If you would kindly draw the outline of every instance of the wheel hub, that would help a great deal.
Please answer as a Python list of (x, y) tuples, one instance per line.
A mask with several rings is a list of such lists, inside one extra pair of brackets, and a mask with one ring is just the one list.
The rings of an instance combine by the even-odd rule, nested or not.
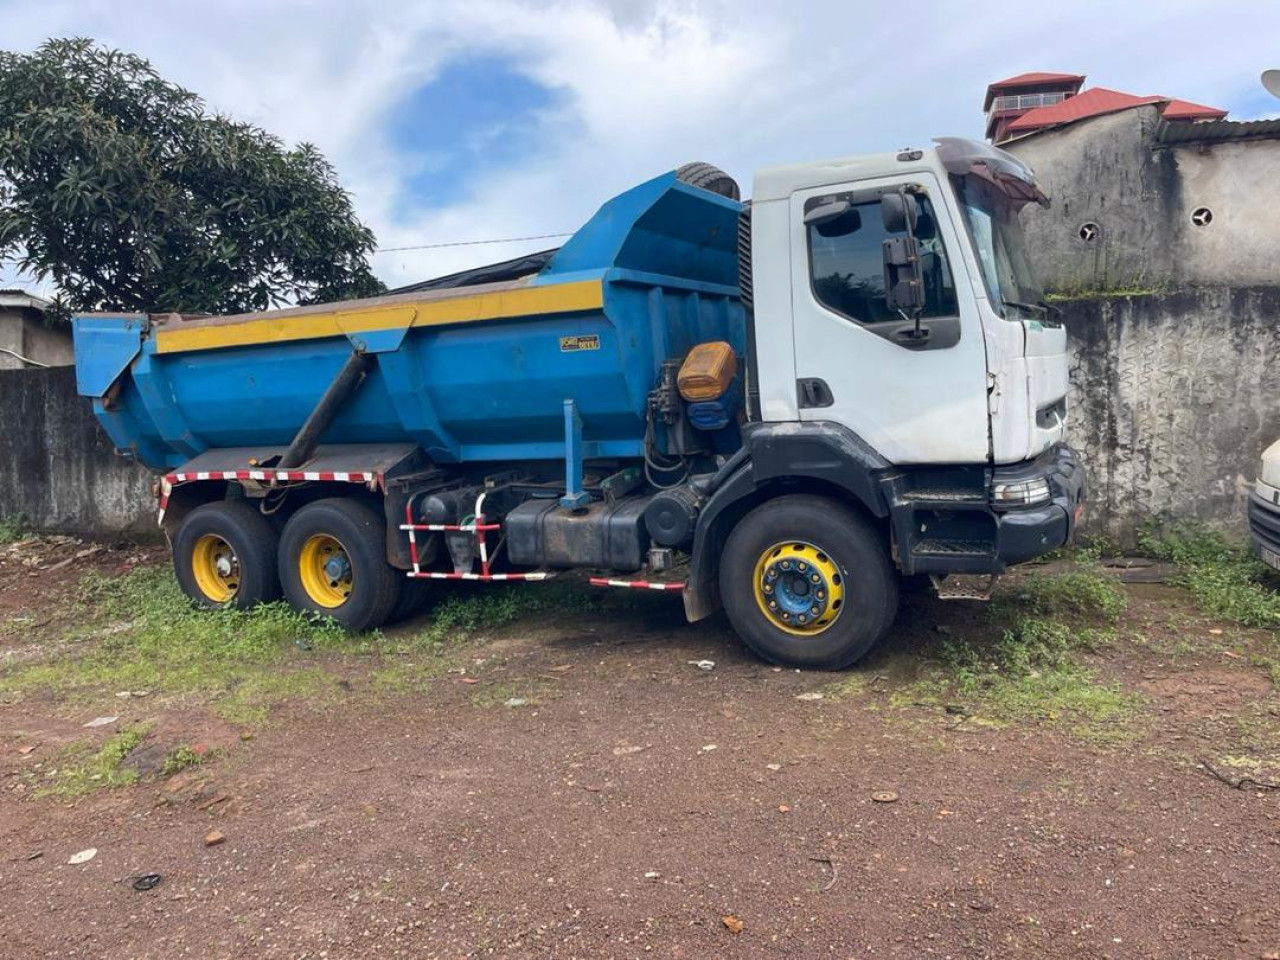
[(235, 551), (225, 539), (215, 534), (205, 534), (197, 539), (191, 554), (191, 568), (198, 590), (211, 602), (221, 604), (230, 601), (238, 592), (240, 580), (240, 563)]
[(844, 597), (843, 579), (836, 564), (828, 555), (812, 544), (797, 542), (776, 545), (763, 552), (756, 566), (756, 596), (762, 612), (776, 625), (788, 632), (803, 635), (820, 633), (832, 624), (842, 610)]
[(341, 606), (352, 593), (354, 573), (347, 551), (341, 542), (331, 535), (317, 534), (305, 540), (298, 558), (298, 573), (304, 589), (310, 598), (320, 607), (331, 609)]

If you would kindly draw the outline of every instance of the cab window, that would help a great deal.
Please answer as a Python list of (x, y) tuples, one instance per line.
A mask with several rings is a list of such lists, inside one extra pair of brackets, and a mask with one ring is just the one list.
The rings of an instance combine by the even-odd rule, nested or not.
[[(859, 324), (872, 325), (905, 319), (898, 311), (890, 309), (886, 303), (883, 252), (884, 240), (904, 234), (885, 230), (878, 198), (870, 199), (864, 193), (857, 197), (851, 193), (810, 199), (805, 206), (805, 214), (820, 204), (842, 200), (850, 202), (850, 208), (835, 219), (807, 226), (810, 280), (814, 296), (823, 306)], [(956, 290), (931, 204), (924, 194), (916, 194), (920, 214), (913, 234), (920, 243), (926, 299), (922, 318), (952, 317), (958, 314)]]

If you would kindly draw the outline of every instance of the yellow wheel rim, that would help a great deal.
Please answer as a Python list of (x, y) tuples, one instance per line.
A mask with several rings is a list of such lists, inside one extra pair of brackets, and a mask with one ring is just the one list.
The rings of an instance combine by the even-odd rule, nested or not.
[(324, 534), (316, 534), (307, 539), (303, 544), (299, 558), (299, 573), (302, 585), (310, 599), (319, 606), (330, 609), (341, 606), (349, 597), (352, 589), (353, 575), (350, 559), (344, 546), (334, 537)]
[(198, 588), (209, 601), (220, 604), (230, 601), (236, 594), (240, 585), (241, 573), (239, 560), (229, 543), (221, 537), (214, 534), (206, 534), (197, 539), (192, 552), (192, 570)]
[(813, 544), (799, 541), (788, 541), (773, 545), (761, 553), (753, 573), (754, 591), (760, 610), (773, 625), (790, 634), (802, 637), (810, 637), (824, 632), (839, 618), (845, 603), (845, 589), (843, 576), (833, 559)]

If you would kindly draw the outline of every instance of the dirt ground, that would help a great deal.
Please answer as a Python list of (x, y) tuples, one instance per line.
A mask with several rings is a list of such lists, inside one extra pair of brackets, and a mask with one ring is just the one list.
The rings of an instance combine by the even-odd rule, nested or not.
[[(742, 650), (723, 621), (687, 626), (673, 597), (638, 595), (605, 610), (542, 611), (473, 635), (444, 670), (399, 690), (375, 684), (367, 658), (296, 647), (287, 656), (336, 676), (338, 698), (285, 700), (260, 724), (229, 723), (203, 700), (158, 693), (0, 696), (0, 955), (7, 957), (1025, 957), (1280, 958), (1280, 791), (1262, 788), (1280, 751), (1280, 694), (1248, 652), (1276, 638), (1199, 615), (1181, 589), (1134, 584), (1111, 641), (1087, 654), (1087, 668), (1140, 704), (1133, 715), (1083, 730), (1052, 710), (1017, 724), (990, 722), (980, 706), (927, 684), (941, 647), (991, 629), (982, 608), (909, 591), (891, 639), (854, 672), (838, 675), (775, 669)], [(110, 576), (165, 561), (157, 550), (45, 542), (0, 554), (0, 654), (7, 665), (100, 641), (65, 637), (80, 578), (91, 569)], [(144, 774), (137, 783), (67, 797), (34, 795), (64, 745), (146, 720), (150, 733), (127, 760)], [(164, 777), (156, 759), (181, 740), (207, 761)], [(153, 890), (133, 890), (135, 877), (162, 874)], [(396, 632), (408, 636), (431, 621), (431, 611)], [(106, 712), (119, 719), (96, 730), (83, 724)], [(88, 847), (98, 854), (79, 866), (67, 859)]]

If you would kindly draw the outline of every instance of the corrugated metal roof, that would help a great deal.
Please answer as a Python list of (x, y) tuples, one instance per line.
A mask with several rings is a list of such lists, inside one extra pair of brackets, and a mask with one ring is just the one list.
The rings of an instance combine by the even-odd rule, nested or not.
[(1165, 144), (1208, 142), (1253, 139), (1280, 139), (1280, 119), (1246, 121), (1212, 120), (1200, 122), (1183, 122), (1163, 123), (1156, 137)]
[(1033, 109), (1013, 121), (1007, 128), (1009, 133), (1027, 132), (1142, 105), (1164, 102), (1165, 97), (1141, 97), (1106, 88), (1094, 87), (1059, 103)]

